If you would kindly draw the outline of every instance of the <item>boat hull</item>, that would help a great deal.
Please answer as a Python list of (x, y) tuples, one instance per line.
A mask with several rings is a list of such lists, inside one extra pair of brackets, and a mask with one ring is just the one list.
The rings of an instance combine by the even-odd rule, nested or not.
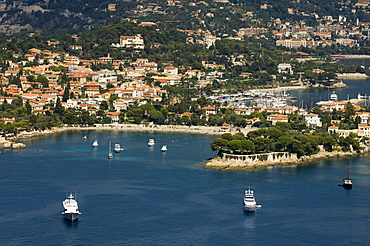
[(352, 189), (352, 184), (338, 184), (338, 186), (340, 186), (346, 189)]
[(352, 189), (352, 184), (343, 184), (343, 188), (348, 189)]
[(337, 185), (340, 186), (341, 186), (346, 189), (352, 189), (352, 180), (348, 178), (347, 178), (343, 180), (342, 184)]
[(79, 217), (79, 213), (64, 213), (63, 215), (65, 220), (72, 222), (77, 221)]
[(255, 212), (256, 211), (256, 207), (252, 206), (254, 207), (250, 206), (244, 206), (244, 211), (247, 212), (252, 213), (250, 212)]

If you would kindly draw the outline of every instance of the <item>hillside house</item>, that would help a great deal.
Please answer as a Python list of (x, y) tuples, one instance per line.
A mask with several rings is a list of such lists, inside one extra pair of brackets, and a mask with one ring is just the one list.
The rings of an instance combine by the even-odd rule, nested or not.
[(312, 113), (310, 114), (304, 115), (303, 117), (307, 122), (307, 126), (312, 127), (320, 127), (322, 126), (322, 122), (321, 122), (319, 117), (318, 114), (314, 114)]
[(138, 34), (134, 36), (120, 36), (120, 42), (117, 44), (112, 44), (113, 47), (131, 47), (134, 49), (144, 49), (144, 40), (141, 35), (142, 34)]

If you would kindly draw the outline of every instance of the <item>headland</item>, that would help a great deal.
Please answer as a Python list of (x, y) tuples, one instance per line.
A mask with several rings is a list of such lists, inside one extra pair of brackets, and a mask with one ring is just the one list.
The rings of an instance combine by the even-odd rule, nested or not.
[[(0, 145), (4, 145), (10, 143), (16, 143), (12, 141), (18, 141), (22, 139), (52, 134), (64, 131), (80, 131), (84, 130), (107, 131), (134, 131), (157, 132), (166, 132), (168, 133), (173, 132), (214, 135), (217, 137), (224, 133), (220, 127), (202, 126), (187, 126), (165, 125), (160, 125), (150, 126), (130, 124), (108, 124), (104, 125), (98, 125), (87, 127), (75, 127), (67, 126), (51, 129), (53, 130), (37, 131), (24, 133), (20, 134), (15, 138), (10, 141), (0, 137)], [(272, 166), (295, 166), (329, 158), (345, 158), (358, 155), (364, 153), (369, 152), (370, 150), (369, 146), (365, 146), (361, 152), (352, 151), (346, 152), (338, 150), (330, 152), (322, 150), (317, 154), (309, 156), (303, 156), (298, 159), (288, 160), (287, 159), (275, 161), (270, 161), (266, 160), (264, 161), (256, 160), (252, 162), (248, 162), (239, 160), (226, 160), (219, 157), (216, 157), (207, 161), (200, 165), (206, 168), (223, 169), (227, 170), (238, 169), (242, 170), (246, 169), (261, 168)], [(242, 131), (245, 134), (252, 130), (256, 130), (258, 128), (243, 128)], [(231, 133), (235, 133), (236, 129), (227, 132)]]

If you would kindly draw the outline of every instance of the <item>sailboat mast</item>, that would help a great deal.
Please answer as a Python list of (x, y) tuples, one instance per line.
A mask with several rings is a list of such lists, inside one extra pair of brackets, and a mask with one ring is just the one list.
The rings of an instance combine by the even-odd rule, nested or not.
[(349, 180), (350, 176), (350, 160), (348, 160), (347, 174), (347, 177)]

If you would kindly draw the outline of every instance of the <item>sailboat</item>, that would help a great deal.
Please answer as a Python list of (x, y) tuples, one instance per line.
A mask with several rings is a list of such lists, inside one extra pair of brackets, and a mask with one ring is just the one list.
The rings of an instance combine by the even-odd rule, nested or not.
[(165, 145), (163, 145), (161, 149), (162, 152), (166, 152), (167, 150), (167, 146)]
[(112, 149), (111, 142), (110, 140), (109, 142), (109, 146), (108, 159), (112, 159), (113, 157)]
[(350, 162), (348, 159), (347, 175), (348, 176), (344, 179), (343, 180), (342, 184), (338, 184), (338, 186), (341, 186), (346, 189), (352, 189), (352, 180), (350, 178)]

